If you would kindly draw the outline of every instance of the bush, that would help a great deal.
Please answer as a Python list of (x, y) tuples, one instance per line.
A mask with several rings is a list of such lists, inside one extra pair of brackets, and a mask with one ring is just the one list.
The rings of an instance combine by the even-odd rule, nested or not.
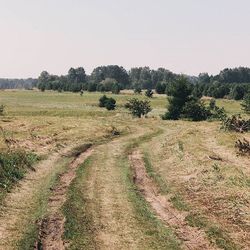
[(212, 98), (209, 103), (209, 106), (210, 110), (214, 110), (216, 106), (216, 100), (213, 98)]
[(105, 95), (103, 95), (99, 100), (99, 107), (104, 107), (108, 110), (114, 110), (116, 107), (116, 100), (112, 98), (109, 98)]
[(165, 94), (166, 86), (166, 84), (164, 83), (157, 83), (156, 86), (155, 91), (156, 89), (156, 93), (161, 94)]
[(99, 100), (99, 107), (105, 107), (105, 104), (108, 99), (109, 98), (105, 95), (103, 95)]
[(247, 93), (244, 97), (242, 104), (241, 103), (242, 108), (246, 113), (250, 113), (250, 92), (248, 93)]
[(143, 116), (144, 116), (152, 110), (150, 106), (150, 102), (147, 100), (139, 100), (135, 98), (128, 100), (128, 103), (125, 104), (125, 108), (129, 109), (133, 116), (141, 118)]
[(0, 105), (0, 116), (3, 116), (4, 115), (4, 111), (5, 107), (4, 105)]
[(147, 89), (145, 93), (145, 97), (146, 96), (150, 98), (154, 97), (153, 96), (153, 91), (151, 89)]
[(114, 110), (116, 107), (116, 100), (112, 98), (108, 98), (105, 103), (105, 108), (108, 110)]

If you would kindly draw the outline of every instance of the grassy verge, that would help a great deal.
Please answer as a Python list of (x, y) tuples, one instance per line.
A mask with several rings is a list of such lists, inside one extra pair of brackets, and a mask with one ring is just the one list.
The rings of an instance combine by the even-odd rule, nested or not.
[(71, 184), (67, 196), (67, 200), (63, 207), (63, 212), (66, 218), (65, 227), (65, 231), (64, 236), (66, 241), (70, 241), (70, 249), (79, 249), (79, 245), (82, 248), (95, 249), (94, 230), (90, 211), (89, 210), (86, 199), (85, 192), (86, 179), (89, 173), (89, 169), (93, 160), (90, 156), (82, 165), (78, 168), (76, 177)]
[(34, 170), (33, 165), (40, 159), (37, 155), (23, 151), (19, 150), (15, 150), (17, 151), (11, 151), (1, 152), (0, 155), (0, 203), (7, 192), (9, 192), (14, 185), (15, 184), (24, 177), (28, 170)]

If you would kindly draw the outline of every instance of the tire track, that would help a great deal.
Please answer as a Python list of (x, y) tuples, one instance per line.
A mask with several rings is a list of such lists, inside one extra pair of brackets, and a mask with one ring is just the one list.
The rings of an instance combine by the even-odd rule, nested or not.
[(167, 196), (160, 194), (158, 188), (152, 180), (148, 175), (146, 171), (142, 155), (139, 150), (136, 150), (131, 153), (129, 157), (134, 173), (133, 179), (135, 183), (146, 200), (151, 206), (159, 218), (166, 224), (174, 228), (177, 235), (183, 242), (184, 249), (210, 249), (208, 250), (215, 249), (207, 239), (204, 231), (193, 227), (189, 226), (185, 220), (186, 214), (185, 212), (181, 212), (175, 209), (169, 201)]

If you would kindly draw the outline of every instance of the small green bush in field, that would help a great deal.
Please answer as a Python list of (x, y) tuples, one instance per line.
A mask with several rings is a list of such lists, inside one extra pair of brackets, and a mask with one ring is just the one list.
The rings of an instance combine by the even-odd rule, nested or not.
[(104, 107), (108, 110), (114, 110), (116, 107), (116, 100), (112, 98), (109, 98), (105, 95), (103, 95), (99, 100), (99, 107)]
[(3, 116), (4, 115), (4, 111), (5, 107), (4, 105), (0, 105), (0, 116)]
[(152, 110), (150, 106), (150, 102), (147, 100), (141, 100), (134, 98), (131, 99), (130, 98), (126, 104), (125, 103), (125, 108), (129, 109), (133, 116), (140, 118), (142, 117), (140, 116), (144, 116)]

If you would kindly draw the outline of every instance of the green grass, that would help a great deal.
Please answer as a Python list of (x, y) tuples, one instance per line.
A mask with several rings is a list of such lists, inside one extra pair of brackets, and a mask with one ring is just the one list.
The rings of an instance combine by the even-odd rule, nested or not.
[(39, 159), (39, 157), (33, 153), (27, 152), (20, 150), (9, 150), (11, 151), (1, 152), (0, 155), (0, 203), (6, 192), (9, 192), (14, 185), (15, 184), (24, 177), (28, 170), (34, 170), (33, 166)]
[(150, 159), (149, 153), (144, 151), (143, 158), (145, 165), (146, 170), (149, 176), (155, 181), (156, 185), (158, 185), (159, 188), (161, 193), (164, 194), (166, 194), (170, 192), (170, 188), (167, 184), (163, 179), (160, 174), (156, 173), (156, 172), (153, 167), (151, 162)]
[(82, 248), (95, 249), (94, 232), (92, 217), (88, 207), (86, 198), (85, 193), (86, 178), (89, 173), (92, 161), (91, 156), (77, 169), (77, 176), (71, 184), (67, 195), (67, 199), (63, 207), (63, 212), (66, 218), (64, 238), (71, 243), (69, 249), (77, 249)]

